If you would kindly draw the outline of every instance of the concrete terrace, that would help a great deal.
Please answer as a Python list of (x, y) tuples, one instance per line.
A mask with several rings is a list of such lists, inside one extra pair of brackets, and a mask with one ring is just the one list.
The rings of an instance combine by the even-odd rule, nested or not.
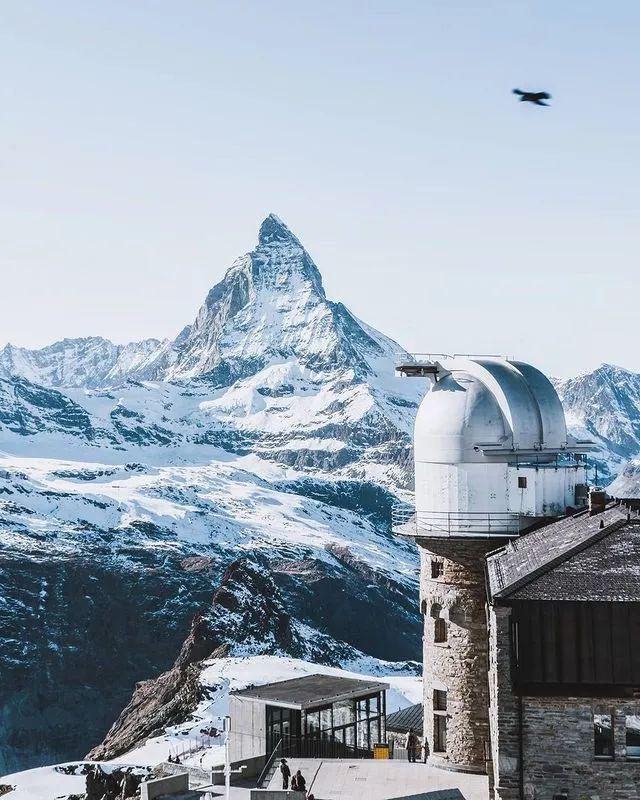
[[(419, 763), (412, 764), (402, 761), (386, 760), (302, 759), (290, 758), (288, 762), (293, 775), (299, 768), (306, 780), (307, 788), (318, 800), (386, 800), (458, 789), (464, 800), (488, 800), (488, 780), (486, 775), (480, 775), (447, 771)], [(272, 791), (282, 789), (281, 775), (276, 771), (267, 788)], [(452, 793), (452, 800), (456, 795)]]

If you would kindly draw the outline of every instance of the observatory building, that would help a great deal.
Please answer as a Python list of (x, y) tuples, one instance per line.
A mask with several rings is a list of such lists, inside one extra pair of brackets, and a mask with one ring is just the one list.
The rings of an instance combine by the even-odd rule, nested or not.
[(491, 357), (411, 360), (399, 365), (398, 371), (408, 376), (428, 376), (432, 383), (420, 406), (415, 423), (414, 442), (415, 472), (415, 508), (401, 507), (394, 510), (394, 531), (414, 537), (421, 550), (421, 609), (424, 616), (424, 704), (434, 712), (424, 715), (426, 736), (433, 761), (464, 770), (485, 772), (489, 740), (488, 648), (486, 616), (485, 555), (544, 520), (565, 515), (568, 509), (580, 505), (585, 481), (585, 469), (579, 458), (580, 445), (568, 437), (563, 409), (553, 386), (542, 373), (527, 364)]
[(397, 367), (402, 375), (430, 377), (431, 383), (416, 417), (414, 439), (415, 475), (415, 509), (404, 506), (394, 509), (394, 531), (414, 538), (420, 547), (421, 568), (420, 603), (424, 619), (424, 683), (425, 731), (433, 762), (464, 770), (485, 772), (489, 755), (489, 701), (485, 574), (485, 555), (523, 532), (584, 503), (585, 468), (579, 454), (583, 446), (569, 437), (560, 400), (549, 380), (533, 366), (500, 358), (447, 358), (410, 360)]
[(585, 453), (593, 448), (592, 442), (578, 441), (568, 434), (562, 405), (549, 379), (529, 364), (497, 357), (410, 356), (396, 368), (402, 376), (430, 378), (430, 385), (417, 414), (414, 433), (415, 505), (399, 504), (393, 508), (393, 532), (416, 541), (421, 557), (420, 606), (423, 617), (423, 725), (431, 765), (489, 775), (490, 796), (498, 800), (569, 800), (585, 795), (630, 800), (640, 784), (640, 582), (640, 519), (635, 512), (640, 503), (608, 503), (604, 491), (587, 491)]

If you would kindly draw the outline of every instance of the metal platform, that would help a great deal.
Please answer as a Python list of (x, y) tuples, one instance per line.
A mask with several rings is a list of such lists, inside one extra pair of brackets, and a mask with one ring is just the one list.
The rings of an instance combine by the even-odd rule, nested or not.
[(478, 512), (465, 512), (467, 513), (417, 510), (413, 505), (406, 503), (394, 503), (392, 507), (392, 529), (395, 534), (413, 538), (495, 538), (516, 537), (536, 521), (536, 517), (527, 517), (516, 513)]

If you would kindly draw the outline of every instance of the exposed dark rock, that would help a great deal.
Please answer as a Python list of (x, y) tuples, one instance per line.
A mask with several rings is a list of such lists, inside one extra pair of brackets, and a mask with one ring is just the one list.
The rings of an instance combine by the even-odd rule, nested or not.
[(142, 777), (129, 768), (116, 769), (108, 772), (102, 769), (100, 765), (89, 765), (86, 775), (86, 800), (123, 800), (137, 796)]
[(195, 708), (204, 695), (199, 680), (203, 660), (212, 657), (224, 657), (233, 643), (242, 642), (245, 648), (252, 648), (257, 652), (278, 652), (295, 650), (295, 636), (289, 615), (285, 611), (274, 583), (268, 571), (247, 561), (239, 560), (232, 563), (225, 572), (208, 610), (197, 614), (172, 668), (155, 678), (137, 684), (132, 699), (107, 734), (103, 742), (92, 750), (86, 758), (94, 760), (108, 760), (128, 751), (156, 732), (185, 719)]

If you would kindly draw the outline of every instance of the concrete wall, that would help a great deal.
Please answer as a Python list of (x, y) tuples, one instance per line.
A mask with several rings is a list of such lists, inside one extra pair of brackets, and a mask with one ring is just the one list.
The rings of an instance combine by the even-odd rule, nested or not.
[(232, 762), (247, 761), (264, 755), (266, 750), (266, 711), (265, 704), (258, 701), (231, 695), (229, 702), (229, 714), (231, 718), (230, 743), (230, 757)]
[[(625, 735), (625, 714), (640, 715), (640, 699), (568, 697), (526, 697), (522, 699), (523, 741), (523, 779), (525, 800), (551, 800), (555, 794), (567, 793), (569, 800), (638, 800), (640, 796), (640, 762), (626, 760)], [(490, 610), (490, 637), (492, 658), (490, 667), (492, 747), (495, 779), (494, 800), (519, 800), (519, 699), (511, 692), (510, 659), (509, 609), (497, 607)], [(593, 714), (612, 712), (614, 716), (615, 759), (611, 761), (594, 760)]]
[(144, 782), (141, 785), (141, 800), (152, 800), (161, 796), (186, 791), (189, 789), (189, 776), (187, 772), (177, 775), (173, 775)]
[(289, 790), (252, 789), (250, 793), (250, 800), (298, 800), (305, 795)]
[[(501, 540), (462, 541), (429, 539), (421, 546), (421, 604), (424, 609), (424, 734), (428, 740), (431, 763), (452, 768), (485, 771), (485, 745), (489, 740), (488, 648), (485, 606), (484, 557), (489, 550), (501, 545)], [(445, 754), (434, 753), (433, 690), (444, 685), (447, 690), (447, 748)], [(447, 620), (447, 643), (434, 643), (434, 621), (431, 612), (434, 602), (442, 607), (441, 615)], [(443, 560), (443, 574), (434, 580), (431, 576), (431, 559)]]

